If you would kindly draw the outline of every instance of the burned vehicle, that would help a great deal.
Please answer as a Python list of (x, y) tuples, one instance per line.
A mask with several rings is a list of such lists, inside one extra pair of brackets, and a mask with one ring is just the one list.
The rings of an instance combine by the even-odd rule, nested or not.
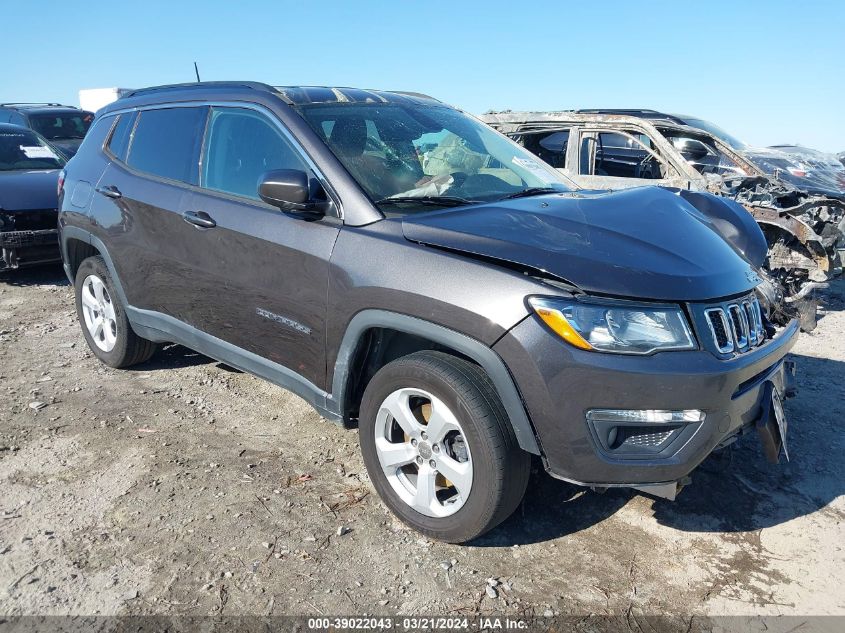
[(770, 146), (766, 149), (778, 151), (787, 154), (798, 162), (798, 171), (806, 176), (814, 175), (821, 183), (824, 191), (835, 197), (840, 196), (845, 197), (845, 167), (836, 155), (831, 154), (799, 145), (791, 145), (784, 144)]
[(31, 265), (60, 261), (57, 234), (57, 184), (61, 168), (65, 166), (65, 160), (45, 139), (31, 130), (14, 125), (0, 124), (0, 272)]
[(744, 206), (763, 229), (769, 248), (765, 268), (783, 296), (773, 297), (774, 314), (783, 322), (797, 314), (806, 330), (814, 327), (815, 303), (809, 296), (814, 289), (841, 270), (845, 222), (845, 201), (821, 196), (812, 196), (785, 183), (770, 178), (720, 139), (706, 132), (667, 119), (582, 111), (542, 112), (488, 112), (481, 119), (512, 138), (583, 187), (593, 189), (616, 189), (655, 185), (685, 190), (706, 191), (733, 199)]
[(776, 462), (787, 436), (782, 400), (793, 393), (793, 364), (785, 358), (798, 336), (797, 322), (775, 328), (759, 305), (757, 267), (766, 256), (766, 239), (746, 211), (727, 199), (696, 192), (675, 193), (656, 187), (610, 192), (581, 191), (559, 173), (476, 118), (425, 95), (334, 87), (276, 87), (250, 82), (197, 83), (136, 91), (103, 108), (75, 158), (68, 163), (60, 197), (60, 234), (65, 270), (73, 285), (80, 328), (92, 353), (109, 367), (127, 367), (148, 360), (162, 342), (177, 342), (294, 391), (330, 420), (357, 427), (363, 459), (375, 489), (395, 516), (430, 537), (455, 542), (469, 541), (503, 521), (520, 505), (535, 455), (554, 477), (594, 488), (630, 486), (672, 498), (709, 453), (757, 430), (767, 457)]

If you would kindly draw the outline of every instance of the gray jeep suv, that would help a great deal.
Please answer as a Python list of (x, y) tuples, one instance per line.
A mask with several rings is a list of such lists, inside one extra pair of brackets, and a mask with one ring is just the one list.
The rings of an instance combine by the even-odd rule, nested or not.
[(794, 322), (777, 329), (768, 321), (756, 271), (765, 257), (766, 242), (750, 215), (733, 202), (701, 193), (652, 188), (616, 192), (579, 190), (558, 172), (473, 117), (422, 94), (319, 87), (276, 88), (256, 83), (201, 83), (137, 90), (102, 110), (64, 176), (60, 205), (60, 241), (84, 336), (95, 356), (113, 368), (147, 361), (159, 343), (176, 342), (298, 393), (329, 420), (359, 426), (361, 450), (373, 485), (394, 514), (424, 534), (452, 542), (468, 541), (500, 523), (518, 506), (527, 486), (532, 454), (557, 478), (592, 487), (632, 486), (671, 497), (706, 455), (756, 427), (769, 458), (777, 461), (787, 431), (781, 401), (792, 389), (792, 368), (784, 358), (799, 332)]

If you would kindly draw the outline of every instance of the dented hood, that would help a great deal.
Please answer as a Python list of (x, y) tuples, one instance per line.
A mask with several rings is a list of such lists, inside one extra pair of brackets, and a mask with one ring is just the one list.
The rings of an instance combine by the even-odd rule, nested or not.
[(748, 292), (760, 281), (747, 261), (730, 246), (706, 217), (677, 194), (653, 186), (614, 192), (574, 192), (510, 200), (407, 217), (403, 221), (404, 236), (411, 241), (522, 266), (570, 282), (586, 292), (642, 299), (685, 301), (707, 300)]

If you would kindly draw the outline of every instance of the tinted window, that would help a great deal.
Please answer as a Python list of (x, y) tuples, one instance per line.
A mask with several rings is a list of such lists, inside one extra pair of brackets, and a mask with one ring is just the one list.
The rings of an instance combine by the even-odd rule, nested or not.
[(149, 110), (141, 112), (132, 138), (127, 163), (137, 169), (166, 178), (196, 184), (197, 180), (199, 146), (202, 138), (207, 111), (205, 107), (196, 108), (176, 108)]
[(259, 200), (258, 187), (261, 177), (270, 170), (285, 169), (308, 170), (298, 153), (285, 138), (280, 130), (263, 116), (251, 110), (238, 108), (213, 108), (203, 162), (202, 187)]
[(117, 158), (124, 161), (126, 160), (126, 155), (135, 118), (135, 113), (126, 113), (119, 116), (111, 136), (108, 146), (111, 153)]
[(30, 127), (49, 140), (83, 139), (94, 118), (93, 114), (89, 112), (81, 112), (77, 114), (36, 114), (30, 115)]

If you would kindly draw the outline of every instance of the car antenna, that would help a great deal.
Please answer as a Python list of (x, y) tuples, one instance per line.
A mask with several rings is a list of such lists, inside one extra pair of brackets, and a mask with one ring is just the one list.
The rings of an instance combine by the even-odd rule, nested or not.
[(197, 63), (198, 62), (194, 61), (194, 67), (196, 76), (196, 80), (199, 84), (200, 80), (201, 82), (197, 64)]

